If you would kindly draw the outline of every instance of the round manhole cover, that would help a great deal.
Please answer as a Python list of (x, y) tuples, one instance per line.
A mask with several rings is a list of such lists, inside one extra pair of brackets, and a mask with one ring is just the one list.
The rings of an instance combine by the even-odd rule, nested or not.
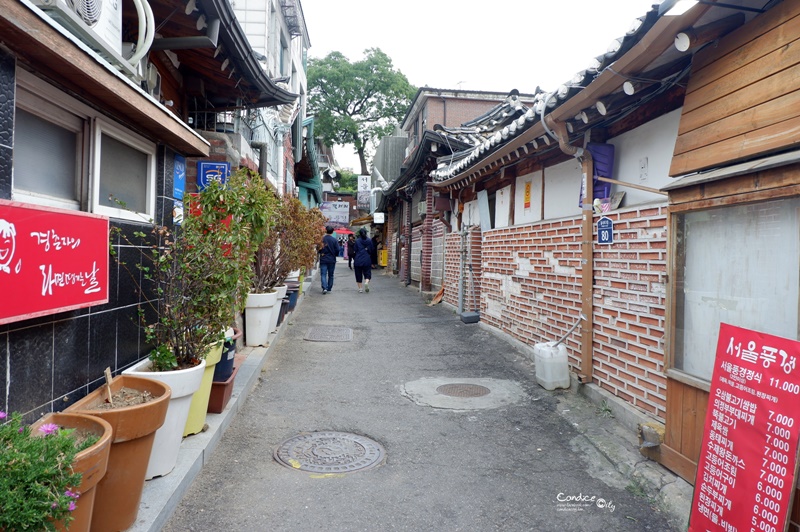
[(464, 383), (452, 383), (443, 385), (436, 388), (436, 392), (440, 394), (452, 397), (462, 397), (466, 398), (473, 397), (481, 397), (490, 394), (490, 389), (480, 385)]
[(274, 452), (274, 458), (280, 464), (293, 469), (316, 473), (348, 473), (371, 468), (381, 464), (386, 454), (384, 448), (378, 443), (368, 438), (354, 434), (339, 432), (312, 432), (298, 435), (283, 442)]

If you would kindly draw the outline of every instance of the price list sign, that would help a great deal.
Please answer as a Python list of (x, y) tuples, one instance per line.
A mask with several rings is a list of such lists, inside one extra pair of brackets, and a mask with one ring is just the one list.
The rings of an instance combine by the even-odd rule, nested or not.
[(796, 408), (800, 397), (800, 378), (796, 367), (800, 356), (800, 342), (769, 335), (721, 323), (702, 445), (698, 465), (689, 530), (696, 532), (714, 531), (737, 532), (784, 532), (793, 495), (800, 423), (800, 411)]

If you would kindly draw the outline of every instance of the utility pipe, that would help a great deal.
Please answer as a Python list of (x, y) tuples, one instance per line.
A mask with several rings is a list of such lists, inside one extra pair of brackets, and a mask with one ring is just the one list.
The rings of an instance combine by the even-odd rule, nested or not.
[[(144, 40), (141, 47), (137, 41), (137, 49), (133, 56), (128, 60), (130, 64), (136, 67), (141, 59), (148, 53), (153, 42), (155, 30), (155, 24), (153, 12), (147, 0), (141, 0), (142, 6), (145, 16), (145, 28), (146, 28)], [(141, 26), (141, 18), (140, 20), (140, 28)]]
[(581, 325), (581, 366), (578, 380), (582, 383), (591, 383), (593, 372), (593, 288), (594, 282), (593, 273), (593, 174), (594, 166), (590, 151), (569, 144), (566, 127), (564, 123), (555, 120), (548, 114), (544, 119), (543, 125), (548, 126), (558, 140), (561, 151), (581, 161), (584, 196), (581, 230), (582, 239), (581, 244), (581, 316), (586, 323)]

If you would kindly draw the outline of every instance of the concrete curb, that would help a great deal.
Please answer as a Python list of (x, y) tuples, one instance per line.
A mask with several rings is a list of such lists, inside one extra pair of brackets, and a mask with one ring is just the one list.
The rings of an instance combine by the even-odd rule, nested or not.
[[(132, 532), (157, 532), (162, 529), (207, 461), (215, 450), (221, 438), (245, 403), (248, 397), (258, 382), (263, 367), (286, 326), (289, 319), (284, 319), (283, 323), (269, 337), (267, 347), (245, 347), (238, 353), (246, 355), (246, 359), (241, 364), (235, 379), (231, 399), (221, 414), (207, 414), (208, 430), (183, 439), (175, 468), (167, 475), (146, 481), (142, 495), (136, 522), (128, 530)], [(294, 312), (298, 311), (306, 295), (305, 291), (300, 297)]]

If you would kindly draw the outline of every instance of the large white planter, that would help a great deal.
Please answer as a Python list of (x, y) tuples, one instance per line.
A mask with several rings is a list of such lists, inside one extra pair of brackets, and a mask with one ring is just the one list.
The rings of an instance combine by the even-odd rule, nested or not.
[(288, 289), (288, 285), (282, 284), (284, 285), (276, 286), (275, 288), (277, 296), (277, 301), (273, 308), (272, 318), (270, 332), (277, 330), (277, 326), (280, 314), (281, 306), (281, 301), (285, 296)]
[(161, 382), (169, 386), (172, 392), (165, 420), (162, 426), (156, 431), (152, 449), (145, 476), (146, 480), (165, 475), (172, 471), (175, 467), (193, 395), (200, 387), (206, 365), (205, 359), (199, 365), (186, 369), (160, 372), (151, 370), (152, 364), (148, 358), (123, 371), (123, 374), (145, 378)]
[(272, 292), (261, 294), (249, 293), (245, 308), (245, 344), (248, 346), (262, 346), (266, 345), (271, 330), (273, 308), (278, 301), (277, 292)]

